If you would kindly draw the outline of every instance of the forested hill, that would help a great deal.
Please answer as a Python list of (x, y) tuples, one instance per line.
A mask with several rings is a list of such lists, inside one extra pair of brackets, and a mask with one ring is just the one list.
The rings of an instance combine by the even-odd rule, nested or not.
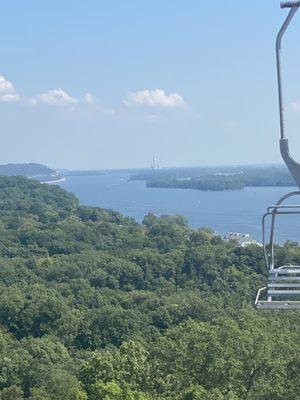
[(58, 173), (54, 170), (44, 165), (36, 163), (14, 163), (10, 164), (0, 165), (0, 175), (9, 176), (22, 176), (34, 179), (41, 181), (47, 181), (60, 178), (59, 177)]
[[(0, 400), (169, 400), (173, 399), (184, 400), (276, 400), (299, 399), (300, 387), (300, 315), (294, 311), (258, 312), (252, 308), (256, 290), (266, 282), (265, 267), (261, 248), (256, 246), (240, 247), (235, 242), (225, 242), (206, 229), (196, 231), (189, 228), (181, 217), (147, 215), (142, 225), (113, 211), (79, 205), (76, 198), (58, 187), (45, 185), (19, 177), (0, 177)], [(300, 262), (300, 250), (297, 244), (289, 243), (283, 248), (277, 249), (279, 262)]]

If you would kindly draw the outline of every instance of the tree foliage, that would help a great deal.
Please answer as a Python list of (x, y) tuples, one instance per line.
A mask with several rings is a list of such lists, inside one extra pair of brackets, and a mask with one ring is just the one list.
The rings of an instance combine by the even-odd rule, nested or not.
[[(79, 205), (75, 197), (57, 187), (47, 186), (19, 177), (0, 177), (0, 400), (65, 400), (193, 400), (283, 400), (300, 398), (300, 348), (299, 315), (295, 312), (257, 312), (252, 308), (256, 289), (265, 283), (266, 276), (262, 248), (253, 245), (243, 248), (232, 242), (225, 242), (208, 229), (191, 230), (181, 216), (146, 216), (142, 225), (113, 211)], [(297, 243), (289, 242), (277, 250), (277, 262), (292, 263), (300, 262), (300, 249)]]

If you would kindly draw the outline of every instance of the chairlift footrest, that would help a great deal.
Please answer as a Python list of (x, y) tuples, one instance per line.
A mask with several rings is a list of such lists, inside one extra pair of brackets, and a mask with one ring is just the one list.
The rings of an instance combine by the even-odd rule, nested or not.
[(295, 309), (300, 309), (300, 301), (269, 301), (265, 300), (267, 301), (260, 301), (256, 303), (256, 308), (259, 309)]

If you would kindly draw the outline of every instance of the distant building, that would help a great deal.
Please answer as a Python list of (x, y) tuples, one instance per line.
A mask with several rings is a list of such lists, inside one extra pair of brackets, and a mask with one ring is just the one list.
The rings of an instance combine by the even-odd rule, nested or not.
[(228, 235), (223, 238), (226, 241), (233, 240), (237, 242), (241, 247), (247, 247), (245, 246), (256, 244), (254, 245), (262, 246), (262, 244), (255, 240), (248, 234), (243, 234), (236, 232), (230, 232)]
[(151, 164), (151, 169), (153, 170), (157, 170), (162, 168), (158, 165), (158, 164), (156, 156), (155, 158), (154, 156)]

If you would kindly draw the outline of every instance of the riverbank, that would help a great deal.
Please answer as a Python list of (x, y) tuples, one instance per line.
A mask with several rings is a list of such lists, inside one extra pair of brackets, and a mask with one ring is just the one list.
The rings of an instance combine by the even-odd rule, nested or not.
[(44, 184), (52, 184), (61, 183), (66, 181), (66, 178), (62, 177), (62, 178), (54, 180), (42, 182), (40, 183)]

